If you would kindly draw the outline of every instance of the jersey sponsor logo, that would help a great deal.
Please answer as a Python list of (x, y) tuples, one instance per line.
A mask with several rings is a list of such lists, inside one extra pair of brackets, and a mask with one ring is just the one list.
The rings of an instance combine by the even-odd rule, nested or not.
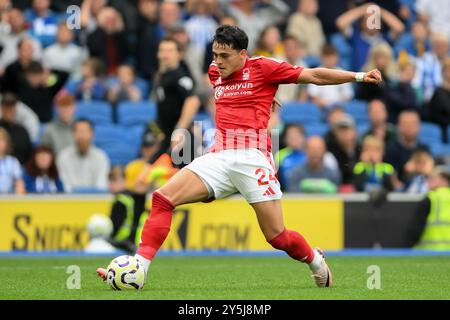
[(239, 83), (231, 85), (228, 85), (216, 86), (215, 91), (215, 98), (218, 99), (224, 97), (229, 97), (241, 95), (248, 95), (252, 94), (252, 90), (248, 90), (253, 88), (253, 83), (249, 82), (245, 82), (247, 83)]

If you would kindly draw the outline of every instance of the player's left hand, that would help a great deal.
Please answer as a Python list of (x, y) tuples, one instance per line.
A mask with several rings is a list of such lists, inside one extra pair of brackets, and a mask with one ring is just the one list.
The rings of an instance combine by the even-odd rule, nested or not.
[(365, 74), (364, 78), (364, 82), (374, 84), (378, 84), (382, 81), (382, 77), (381, 72), (377, 69), (373, 69)]
[(281, 108), (281, 103), (278, 99), (274, 97), (272, 101), (271, 107), (271, 111), (274, 112), (279, 108)]

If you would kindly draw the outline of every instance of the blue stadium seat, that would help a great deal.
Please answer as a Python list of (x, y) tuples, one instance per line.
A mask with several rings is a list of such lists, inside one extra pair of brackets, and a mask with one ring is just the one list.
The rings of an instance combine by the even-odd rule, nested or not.
[(108, 191), (107, 189), (103, 189), (92, 187), (77, 187), (72, 190), (72, 193), (81, 194), (103, 194), (108, 193)]
[(119, 143), (123, 141), (126, 136), (128, 135), (128, 131), (125, 131), (123, 127), (116, 125), (109, 124), (111, 125), (100, 125), (95, 127), (94, 144), (101, 148), (110, 145), (114, 145)]
[(119, 124), (126, 126), (142, 125), (146, 125), (150, 121), (156, 120), (156, 107), (155, 103), (148, 101), (143, 102), (123, 102), (118, 105), (118, 120)]
[(442, 143), (442, 132), (439, 126), (433, 123), (423, 122), (421, 125), (420, 131), (418, 136), (420, 141), (423, 143), (428, 144)]
[(367, 109), (367, 102), (360, 100), (353, 100), (344, 104), (343, 106), (346, 112), (347, 113), (352, 116), (355, 121), (359, 124), (361, 123), (365, 123), (369, 122), (368, 114)]
[(317, 135), (322, 137), (326, 136), (325, 135), (330, 129), (329, 125), (324, 123), (315, 123), (311, 124), (305, 124), (305, 132), (307, 137), (315, 136)]
[(338, 52), (340, 57), (340, 61), (339, 63), (340, 67), (344, 68), (345, 69), (349, 69), (351, 65), (352, 55), (353, 48), (352, 47), (347, 40), (343, 35), (339, 33), (336, 33), (331, 36), (330, 40), (331, 44), (335, 47)]
[(368, 122), (357, 123), (357, 132), (359, 137), (360, 137), (366, 133), (370, 128), (370, 123)]
[[(142, 78), (138, 77), (136, 77), (134, 84), (134, 85), (138, 87), (142, 94), (142, 98), (145, 99), (148, 97), (150, 91), (150, 87), (148, 81)], [(118, 78), (114, 76), (107, 78), (106, 83), (107, 87), (110, 88), (114, 85), (118, 83)]]
[(281, 119), (286, 123), (298, 123), (302, 124), (321, 123), (321, 113), (318, 106), (312, 103), (290, 102), (282, 105), (280, 113)]
[(82, 101), (78, 101), (76, 107), (75, 118), (77, 119), (82, 118), (86, 118), (93, 122), (95, 126), (99, 125), (112, 124), (112, 109), (111, 105), (107, 102), (103, 101), (94, 101), (88, 102)]
[(122, 143), (118, 143), (114, 145), (108, 145), (102, 148), (108, 156), (110, 160), (112, 166), (116, 165), (120, 165), (124, 166), (131, 161), (137, 158), (136, 149), (131, 146), (123, 142)]
[(448, 126), (447, 131), (447, 140), (450, 144), (450, 126)]
[(430, 146), (430, 150), (433, 156), (437, 157), (442, 156), (449, 156), (450, 154), (450, 144), (434, 143), (433, 142)]

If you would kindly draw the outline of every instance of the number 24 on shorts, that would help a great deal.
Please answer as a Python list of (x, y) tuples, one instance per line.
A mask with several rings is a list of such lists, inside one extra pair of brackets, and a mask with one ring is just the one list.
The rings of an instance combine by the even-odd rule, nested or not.
[[(258, 181), (258, 185), (261, 186), (265, 185), (269, 185), (270, 181), (275, 181), (273, 182), (277, 183), (277, 180), (272, 171), (263, 168), (259, 168), (255, 171), (255, 175), (258, 176), (259, 176)], [(268, 175), (267, 173), (268, 171)]]

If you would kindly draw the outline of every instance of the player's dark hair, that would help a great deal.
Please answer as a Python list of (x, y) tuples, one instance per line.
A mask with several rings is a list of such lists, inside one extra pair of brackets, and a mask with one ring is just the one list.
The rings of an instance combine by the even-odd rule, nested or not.
[(243, 30), (236, 26), (227, 25), (223, 25), (216, 29), (215, 35), (213, 39), (213, 43), (216, 43), (223, 46), (227, 45), (234, 49), (238, 51), (245, 49), (247, 49), (248, 45), (248, 37)]

